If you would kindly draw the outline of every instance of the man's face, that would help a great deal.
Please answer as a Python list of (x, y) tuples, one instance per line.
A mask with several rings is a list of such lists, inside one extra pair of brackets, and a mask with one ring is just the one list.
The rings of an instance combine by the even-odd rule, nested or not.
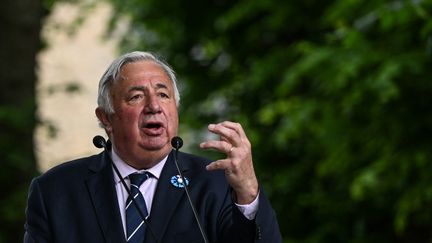
[(178, 113), (175, 100), (172, 82), (169, 77), (159, 65), (151, 61), (138, 61), (140, 62), (129, 63), (123, 66), (121, 70), (121, 80), (114, 84), (111, 89), (112, 102), (115, 113), (109, 116), (107, 130), (112, 140), (116, 151), (123, 160), (134, 167), (139, 169), (151, 167), (158, 162), (171, 151), (171, 145), (170, 140), (177, 134), (178, 124)]

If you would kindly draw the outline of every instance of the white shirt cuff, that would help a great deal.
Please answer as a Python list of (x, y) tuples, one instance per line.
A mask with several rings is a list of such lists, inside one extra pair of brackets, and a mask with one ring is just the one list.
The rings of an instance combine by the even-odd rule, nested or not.
[(258, 194), (254, 201), (253, 201), (249, 204), (242, 205), (240, 204), (235, 203), (235, 204), (243, 215), (248, 219), (250, 220), (254, 219), (258, 210), (259, 200), (259, 194)]

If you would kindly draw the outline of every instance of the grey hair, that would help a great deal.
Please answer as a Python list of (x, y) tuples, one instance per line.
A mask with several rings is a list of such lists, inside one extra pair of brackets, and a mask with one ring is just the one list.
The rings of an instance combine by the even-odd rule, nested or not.
[(102, 76), (99, 82), (98, 96), (97, 99), (98, 106), (104, 110), (108, 114), (114, 114), (114, 110), (110, 93), (111, 86), (122, 78), (120, 76), (121, 69), (125, 64), (141, 61), (152, 61), (161, 66), (161, 67), (169, 77), (173, 85), (174, 91), (174, 96), (177, 108), (179, 107), (180, 101), (180, 95), (177, 86), (177, 81), (175, 73), (171, 67), (164, 61), (160, 58), (149, 52), (134, 51), (123, 55), (114, 60)]

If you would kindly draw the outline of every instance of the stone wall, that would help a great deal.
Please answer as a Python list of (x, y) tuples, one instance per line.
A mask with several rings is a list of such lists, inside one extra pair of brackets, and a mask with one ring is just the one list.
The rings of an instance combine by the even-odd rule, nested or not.
[[(38, 70), (39, 80), (37, 87), (38, 107), (38, 116), (42, 123), (35, 131), (35, 151), (38, 161), (40, 171), (45, 171), (57, 164), (68, 160), (100, 152), (100, 150), (93, 147), (92, 138), (98, 134), (105, 136), (105, 132), (99, 127), (94, 111), (96, 107), (97, 87), (100, 76), (117, 54), (116, 48), (117, 44), (117, 38), (104, 39), (107, 22), (110, 15), (111, 7), (105, 3), (99, 3), (91, 7), (86, 8), (81, 5), (66, 3), (59, 3), (54, 8), (51, 14), (46, 21), (43, 31), (43, 35), (48, 45), (39, 55), (39, 66)], [(79, 15), (85, 13), (84, 22), (74, 25)], [(70, 91), (66, 91), (68, 86)]]

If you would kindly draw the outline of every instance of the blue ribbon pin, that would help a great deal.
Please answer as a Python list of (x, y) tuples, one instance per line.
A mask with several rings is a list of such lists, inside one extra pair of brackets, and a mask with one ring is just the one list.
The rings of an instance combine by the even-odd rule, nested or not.
[[(179, 188), (183, 188), (184, 186), (183, 180), (182, 179), (180, 175), (176, 175), (171, 177), (171, 184), (176, 187)], [(189, 184), (189, 180), (185, 177), (184, 177), (186, 184), (187, 187)]]

